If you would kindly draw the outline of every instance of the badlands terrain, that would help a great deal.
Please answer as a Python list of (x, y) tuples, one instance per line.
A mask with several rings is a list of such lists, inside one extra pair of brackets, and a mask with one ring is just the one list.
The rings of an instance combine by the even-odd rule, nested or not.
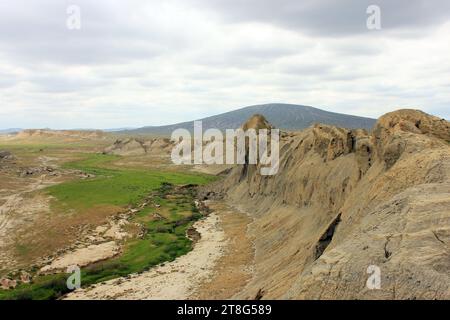
[[(450, 122), (415, 110), (399, 110), (382, 116), (370, 129), (344, 128), (322, 123), (311, 124), (303, 130), (282, 131), (280, 145), (280, 170), (275, 176), (261, 176), (257, 165), (215, 166), (173, 166), (170, 161), (171, 141), (166, 137), (126, 132), (28, 130), (0, 136), (0, 299), (369, 299), (450, 299)], [(66, 286), (67, 268), (74, 265), (81, 266), (81, 288), (71, 292)], [(263, 128), (273, 125), (271, 118), (257, 115), (242, 124), (244, 128)], [(380, 270), (380, 288), (371, 288), (366, 285), (371, 265)]]

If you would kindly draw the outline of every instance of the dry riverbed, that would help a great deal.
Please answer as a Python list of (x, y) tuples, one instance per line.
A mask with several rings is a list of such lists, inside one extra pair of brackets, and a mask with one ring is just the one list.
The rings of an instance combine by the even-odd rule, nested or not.
[(66, 296), (65, 299), (216, 299), (225, 299), (230, 298), (245, 286), (251, 277), (254, 251), (252, 241), (247, 236), (247, 226), (250, 220), (246, 215), (218, 202), (208, 203), (213, 212), (203, 219), (195, 223), (194, 227), (201, 236), (194, 246), (193, 250), (171, 262), (160, 265), (146, 272), (112, 280), (83, 289), (79, 289)]
[(218, 214), (213, 212), (205, 218), (195, 223), (194, 227), (200, 233), (201, 237), (195, 245), (194, 249), (187, 254), (178, 258), (172, 262), (160, 265), (147, 272), (113, 280), (84, 289), (79, 289), (65, 297), (67, 299), (188, 299), (195, 291), (197, 286), (203, 281), (211, 277), (215, 265), (218, 260), (224, 253), (227, 243), (225, 234), (220, 224), (220, 218)]

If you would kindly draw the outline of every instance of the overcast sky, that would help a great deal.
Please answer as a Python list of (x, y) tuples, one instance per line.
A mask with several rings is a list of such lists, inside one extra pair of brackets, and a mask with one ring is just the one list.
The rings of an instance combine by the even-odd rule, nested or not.
[[(398, 108), (416, 108), (449, 119), (450, 115), (450, 0), (310, 0), (166, 0), (162, 1), (76, 0), (0, 0), (0, 128), (16, 127), (27, 128), (49, 127), (54, 128), (107, 128), (166, 124), (195, 119), (250, 105), (277, 102), (309, 105), (331, 111), (373, 117)], [(366, 8), (373, 3), (381, 8), (381, 30), (368, 30)], [(81, 10), (81, 29), (68, 29), (67, 7), (77, 5)]]

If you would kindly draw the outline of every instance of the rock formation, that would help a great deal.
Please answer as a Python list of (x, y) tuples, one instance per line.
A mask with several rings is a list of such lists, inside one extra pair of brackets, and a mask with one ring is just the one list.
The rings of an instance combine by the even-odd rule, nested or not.
[(0, 150), (0, 160), (11, 160), (15, 159), (14, 155), (10, 152), (5, 150)]
[(249, 129), (253, 129), (257, 130), (264, 129), (271, 129), (272, 125), (268, 122), (264, 116), (259, 114), (256, 114), (251, 117), (242, 125), (242, 130), (246, 131)]
[[(223, 194), (231, 203), (248, 212), (255, 219), (248, 229), (255, 239), (256, 256), (254, 277), (236, 298), (252, 298), (264, 291), (262, 298), (317, 299), (450, 299), (450, 122), (415, 110), (400, 110), (384, 115), (378, 120), (371, 133), (361, 129), (351, 130), (318, 124), (300, 132), (282, 133), (280, 144), (280, 170), (275, 176), (261, 176), (256, 169), (248, 170), (243, 166), (235, 166), (226, 177), (208, 190), (209, 194)], [(375, 269), (380, 271), (380, 289), (365, 285)]]
[(138, 155), (143, 155), (148, 153), (157, 154), (169, 154), (172, 147), (171, 139), (165, 138), (142, 139), (136, 138), (127, 138), (123, 139), (117, 139), (114, 144), (106, 148), (103, 153), (107, 154), (111, 154), (127, 156)]

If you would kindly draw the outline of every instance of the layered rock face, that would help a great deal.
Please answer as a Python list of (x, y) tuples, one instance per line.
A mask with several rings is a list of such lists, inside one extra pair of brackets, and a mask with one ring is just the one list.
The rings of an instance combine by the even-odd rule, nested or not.
[[(350, 130), (323, 125), (316, 125), (301, 132), (282, 134), (280, 149), (280, 170), (275, 176), (261, 176), (255, 165), (244, 171), (244, 165), (233, 168), (225, 179), (213, 187), (214, 192), (225, 195), (230, 202), (249, 213), (254, 220), (249, 229), (255, 240), (255, 269), (253, 278), (236, 298), (255, 298), (257, 292), (263, 298), (316, 299), (450, 299), (450, 123), (416, 110), (401, 110), (384, 115), (379, 119), (371, 133), (361, 130)], [(366, 284), (376, 275), (373, 270), (379, 271), (380, 278), (379, 289)]]
[(114, 144), (106, 148), (103, 153), (107, 154), (111, 154), (127, 156), (139, 155), (150, 154), (169, 154), (173, 144), (169, 139), (165, 138), (142, 139), (132, 138), (126, 138), (124, 139), (119, 139), (114, 142)]

